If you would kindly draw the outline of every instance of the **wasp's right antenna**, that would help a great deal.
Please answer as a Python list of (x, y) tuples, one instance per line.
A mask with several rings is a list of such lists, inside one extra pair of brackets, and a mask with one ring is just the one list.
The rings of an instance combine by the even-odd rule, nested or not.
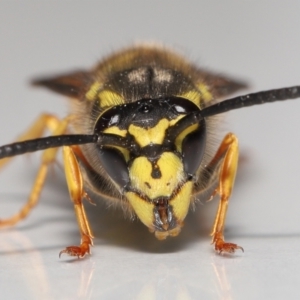
[(300, 97), (300, 86), (295, 86), (291, 87), (264, 91), (250, 94), (233, 98), (226, 100), (205, 108), (201, 111), (201, 115), (204, 117), (215, 115), (239, 108), (245, 107), (271, 102), (280, 101), (298, 98)]

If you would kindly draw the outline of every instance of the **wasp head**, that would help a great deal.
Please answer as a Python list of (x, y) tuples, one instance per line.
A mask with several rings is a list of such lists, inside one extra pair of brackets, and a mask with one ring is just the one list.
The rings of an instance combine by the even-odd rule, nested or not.
[(140, 220), (160, 239), (164, 239), (168, 236), (176, 236), (180, 231), (189, 208), (191, 200), (193, 185), (195, 179), (204, 154), (206, 134), (204, 118), (199, 118), (199, 108), (189, 100), (177, 97), (163, 97), (156, 99), (144, 99), (128, 104), (119, 105), (109, 109), (102, 114), (96, 123), (95, 132), (116, 138), (113, 142), (99, 143), (98, 155), (102, 165), (115, 185), (126, 198)]

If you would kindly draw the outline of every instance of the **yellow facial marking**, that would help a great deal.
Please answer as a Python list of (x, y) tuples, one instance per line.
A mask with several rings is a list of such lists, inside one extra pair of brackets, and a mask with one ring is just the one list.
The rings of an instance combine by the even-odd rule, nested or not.
[(148, 228), (152, 229), (153, 227), (153, 211), (154, 205), (142, 199), (136, 194), (132, 192), (127, 192), (125, 195), (135, 212), (143, 224), (145, 224)]
[(140, 147), (144, 147), (152, 143), (157, 144), (162, 144), (165, 137), (165, 132), (167, 128), (168, 128), (170, 123), (167, 119), (161, 119), (155, 127), (146, 129), (138, 126), (132, 125), (129, 126), (129, 133), (133, 136)]
[(183, 221), (187, 215), (190, 204), (190, 200), (193, 186), (193, 182), (189, 181), (184, 184), (184, 185), (180, 190), (178, 194), (170, 201), (170, 205), (172, 206), (174, 215), (179, 221)]
[(91, 101), (95, 100), (97, 96), (97, 94), (102, 85), (101, 83), (97, 82), (96, 82), (92, 84), (89, 90), (86, 94), (87, 95), (85, 95), (88, 100)]
[(139, 157), (134, 160), (129, 170), (129, 174), (131, 182), (132, 187), (146, 195), (150, 199), (154, 199), (161, 196), (170, 197), (174, 191), (181, 183), (184, 179), (184, 173), (183, 166), (181, 161), (174, 153), (170, 152), (166, 152), (161, 155), (157, 162), (157, 165), (161, 173), (161, 178), (154, 178), (151, 176), (152, 170), (152, 165), (146, 157)]
[(212, 94), (210, 93), (209, 88), (208, 86), (202, 83), (199, 83), (197, 86), (199, 90), (201, 93), (201, 98), (205, 101), (203, 102), (208, 102), (212, 100), (213, 98)]
[(125, 102), (121, 95), (109, 90), (101, 90), (98, 95), (99, 101), (99, 105), (101, 108), (114, 106), (122, 104), (126, 103)]
[(186, 116), (187, 115), (183, 114), (178, 116), (177, 117), (177, 118), (171, 120), (170, 122), (170, 126), (172, 126), (176, 124), (179, 120)]
[(182, 143), (185, 137), (192, 132), (196, 130), (197, 130), (197, 129), (199, 125), (197, 124), (195, 124), (187, 128), (180, 133), (175, 140), (175, 144), (177, 149), (177, 151), (181, 152), (182, 150)]
[(122, 137), (125, 137), (127, 133), (127, 130), (124, 129), (124, 130), (119, 129), (117, 126), (111, 126), (113, 127), (109, 127), (103, 131), (105, 133), (118, 135)]
[[(169, 235), (174, 236), (178, 235), (183, 224), (182, 222), (185, 218), (189, 210), (191, 193), (192, 193), (193, 183), (191, 182), (186, 182), (179, 192), (174, 198), (170, 200), (170, 204), (172, 207), (174, 216), (177, 220), (178, 226), (173, 229), (160, 234), (158, 233), (156, 235), (157, 238), (164, 239)], [(139, 197), (136, 193), (132, 192), (127, 192), (125, 195), (135, 212), (143, 224), (147, 226), (150, 230), (154, 231), (155, 230), (153, 225), (154, 221), (154, 203), (149, 202)], [(163, 236), (160, 238), (160, 235)]]
[(179, 95), (176, 96), (181, 97), (189, 100), (199, 107), (200, 109), (200, 103), (201, 97), (200, 93), (196, 90), (192, 90), (188, 91)]
[[(128, 130), (120, 130), (117, 126), (113, 126), (108, 128), (103, 131), (104, 133), (113, 134), (123, 137), (126, 137), (127, 131)], [(130, 157), (129, 152), (130, 151), (126, 149), (121, 147), (113, 146), (112, 148), (118, 149), (122, 154), (123, 155), (126, 162), (128, 162)]]

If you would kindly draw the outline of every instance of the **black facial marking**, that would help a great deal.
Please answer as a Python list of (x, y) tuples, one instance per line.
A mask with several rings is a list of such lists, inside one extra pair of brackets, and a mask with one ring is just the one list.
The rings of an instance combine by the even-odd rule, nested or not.
[(153, 83), (154, 73), (153, 68), (149, 67), (147, 68), (147, 72), (149, 87), (149, 92), (148, 90), (149, 95), (152, 94), (153, 87)]
[(128, 130), (129, 126), (133, 124), (142, 128), (152, 128), (156, 126), (160, 120), (164, 118), (171, 121), (181, 115), (185, 115), (194, 112), (199, 111), (199, 108), (192, 102), (186, 99), (178, 97), (161, 97), (163, 98), (151, 99), (144, 99), (131, 103), (114, 106), (103, 113), (98, 120), (95, 127), (95, 133), (100, 132), (112, 126), (116, 126), (121, 130)]
[(162, 175), (160, 169), (156, 163), (152, 163), (152, 168), (151, 177), (155, 179), (160, 179)]

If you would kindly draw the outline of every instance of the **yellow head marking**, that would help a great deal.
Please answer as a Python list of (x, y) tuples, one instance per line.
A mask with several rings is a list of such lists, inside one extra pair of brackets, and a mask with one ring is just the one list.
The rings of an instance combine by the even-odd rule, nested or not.
[[(122, 137), (125, 137), (127, 133), (127, 130), (122, 130), (117, 127), (118, 126), (113, 126), (108, 128), (103, 131), (105, 133), (118, 135)], [(126, 149), (121, 147), (114, 146), (112, 147), (120, 151), (120, 153), (122, 153), (126, 162), (128, 162), (130, 157), (129, 152), (130, 151)]]
[(122, 96), (118, 94), (115, 92), (108, 90), (103, 90), (99, 92), (98, 97), (99, 101), (99, 105), (101, 108), (114, 106), (124, 104), (125, 102)]
[[(159, 232), (158, 230), (156, 233), (156, 237), (160, 239), (165, 239), (168, 235), (175, 236), (179, 233), (189, 209), (190, 205), (190, 199), (192, 191), (193, 186), (193, 182), (186, 182), (182, 187), (176, 196), (169, 202), (172, 209), (173, 214), (177, 221), (177, 226), (170, 230)], [(147, 226), (150, 230), (154, 231), (154, 224), (155, 220), (154, 213), (155, 204), (147, 201), (141, 198), (140, 196), (133, 192), (127, 192), (125, 195), (135, 212), (143, 224)]]
[(181, 183), (184, 179), (184, 172), (182, 163), (180, 159), (173, 153), (169, 152), (165, 152), (160, 157), (157, 162), (157, 166), (161, 174), (160, 178), (153, 178), (152, 173), (153, 167), (150, 161), (145, 157), (139, 157), (134, 160), (130, 168), (129, 173), (132, 187), (146, 195), (150, 199), (154, 199), (161, 196), (170, 197), (174, 191)]
[(176, 196), (170, 201), (170, 205), (172, 206), (174, 215), (177, 219), (178, 220), (183, 221), (187, 215), (190, 204), (190, 200), (193, 186), (193, 182), (190, 181), (185, 183)]
[(203, 83), (199, 83), (197, 86), (198, 88), (201, 93), (201, 98), (205, 101), (203, 102), (208, 102), (212, 100), (213, 98), (213, 96), (209, 90), (209, 87)]
[(97, 95), (97, 94), (99, 90), (102, 85), (102, 84), (98, 82), (94, 82), (96, 83), (93, 83), (88, 91), (85, 96), (86, 96), (86, 100), (87, 99), (90, 101), (92, 101), (96, 99)]
[(153, 229), (153, 211), (154, 205), (142, 199), (135, 193), (131, 192), (127, 192), (125, 195), (137, 215), (143, 224), (145, 224), (148, 228)]
[(103, 131), (105, 133), (118, 135), (122, 137), (125, 137), (127, 133), (127, 130), (124, 129), (124, 130), (119, 129), (117, 126), (111, 126), (113, 127), (109, 127)]
[(155, 144), (162, 144), (165, 136), (165, 131), (169, 126), (169, 121), (166, 119), (161, 119), (155, 127), (151, 128), (145, 128), (147, 129), (138, 126), (132, 125), (129, 126), (129, 130), (128, 130), (131, 135), (133, 135), (136, 141), (139, 145), (140, 147), (144, 147), (152, 143)]
[(182, 114), (183, 115), (179, 115), (177, 118), (170, 120), (170, 126), (171, 126), (175, 125), (178, 121), (184, 117), (186, 116)]
[(201, 96), (199, 92), (200, 91), (194, 90), (190, 90), (188, 91), (183, 93), (179, 95), (176, 96), (181, 97), (189, 100), (199, 107), (200, 109), (200, 102)]
[(192, 132), (196, 130), (197, 130), (197, 129), (199, 125), (197, 124), (195, 124), (191, 126), (182, 131), (177, 137), (175, 141), (175, 144), (178, 151), (181, 152), (182, 150), (182, 143), (185, 137)]

